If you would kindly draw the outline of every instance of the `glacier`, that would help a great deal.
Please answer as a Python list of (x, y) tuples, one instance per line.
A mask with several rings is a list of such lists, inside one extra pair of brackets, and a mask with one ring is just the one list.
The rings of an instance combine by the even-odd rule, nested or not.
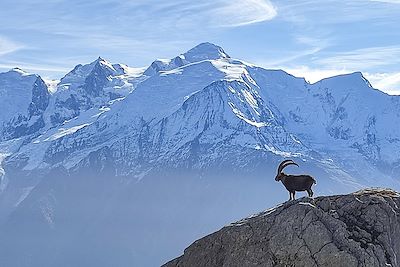
[(300, 164), (300, 170), (288, 166), (288, 172), (310, 172), (317, 180), (316, 194), (346, 193), (365, 186), (391, 187), (399, 191), (400, 149), (400, 96), (388, 95), (374, 88), (359, 72), (327, 78), (313, 84), (280, 70), (265, 69), (230, 56), (218, 45), (203, 43), (172, 59), (157, 59), (147, 68), (132, 68), (122, 64), (113, 64), (100, 57), (91, 63), (77, 66), (63, 77), (52, 90), (39, 75), (27, 73), (17, 68), (0, 75), (0, 225), (0, 260), (10, 266), (155, 266), (179, 255), (191, 241), (232, 221), (287, 199), (286, 191), (273, 180), (278, 163), (284, 158), (292, 158)]

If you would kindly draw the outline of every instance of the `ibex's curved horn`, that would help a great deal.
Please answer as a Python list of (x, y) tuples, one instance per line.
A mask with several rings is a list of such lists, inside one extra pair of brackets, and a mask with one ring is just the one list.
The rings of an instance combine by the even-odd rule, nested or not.
[(298, 166), (299, 165), (292, 160), (285, 160), (281, 162), (278, 168), (277, 174), (280, 174), (283, 170), (286, 167), (290, 165), (294, 165)]

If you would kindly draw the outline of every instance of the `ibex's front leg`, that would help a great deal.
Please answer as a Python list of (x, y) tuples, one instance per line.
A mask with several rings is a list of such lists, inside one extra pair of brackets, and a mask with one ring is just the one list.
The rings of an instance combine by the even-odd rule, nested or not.
[(313, 192), (311, 188), (307, 190), (309, 197), (312, 197), (313, 196)]
[(295, 200), (295, 191), (289, 191), (289, 195), (290, 195), (289, 201), (294, 200)]
[(295, 200), (295, 192), (297, 191), (293, 191), (293, 200)]

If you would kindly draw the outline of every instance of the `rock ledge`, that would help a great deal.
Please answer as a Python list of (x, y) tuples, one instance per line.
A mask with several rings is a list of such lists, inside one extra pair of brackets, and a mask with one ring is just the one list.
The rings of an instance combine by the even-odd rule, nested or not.
[(400, 194), (390, 189), (371, 189), (363, 190), (347, 195), (325, 196), (314, 198), (303, 198), (280, 205), (276, 207), (231, 224), (214, 233), (196, 241), (185, 250), (183, 255), (165, 264), (164, 266), (249, 266), (347, 266), (400, 266)]

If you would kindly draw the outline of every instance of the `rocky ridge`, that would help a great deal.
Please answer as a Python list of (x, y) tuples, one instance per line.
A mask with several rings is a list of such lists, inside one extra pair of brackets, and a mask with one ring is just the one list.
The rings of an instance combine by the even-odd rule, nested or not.
[(345, 195), (326, 196), (314, 198), (302, 198), (295, 201), (287, 202), (274, 208), (231, 224), (214, 233), (196, 241), (186, 249), (183, 255), (167, 263), (164, 267), (181, 266), (346, 266), (399, 266), (400, 246), (400, 196), (397, 192), (386, 189), (368, 189)]

